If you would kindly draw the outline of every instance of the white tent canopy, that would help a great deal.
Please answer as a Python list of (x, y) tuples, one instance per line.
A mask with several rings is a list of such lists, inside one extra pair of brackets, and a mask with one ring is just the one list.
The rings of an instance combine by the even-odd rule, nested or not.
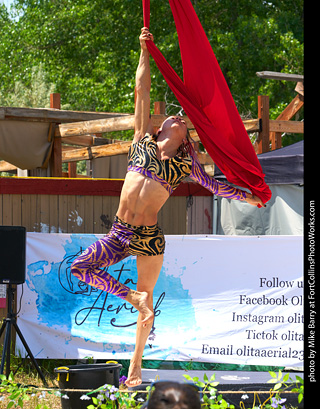
[[(217, 197), (214, 198), (214, 212), (216, 216), (214, 228), (214, 233), (222, 235), (303, 235), (303, 162), (304, 158), (303, 145), (303, 140), (298, 143), (276, 150), (264, 154), (258, 155), (265, 177), (266, 182), (268, 183), (272, 192), (272, 198), (267, 204), (267, 208), (258, 208), (233, 200)], [(215, 173), (215, 179), (226, 181), (225, 176), (216, 168)]]

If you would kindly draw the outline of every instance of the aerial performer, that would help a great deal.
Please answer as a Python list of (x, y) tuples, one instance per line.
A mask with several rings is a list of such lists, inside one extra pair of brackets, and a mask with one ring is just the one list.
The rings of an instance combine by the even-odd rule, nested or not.
[[(141, 384), (141, 367), (143, 351), (154, 321), (153, 304), (153, 291), (162, 267), (165, 247), (164, 235), (157, 221), (158, 213), (174, 190), (187, 177), (200, 184), (216, 195), (246, 202), (254, 206), (264, 206), (264, 201), (257, 195), (217, 181), (206, 174), (198, 161), (190, 140), (186, 123), (181, 116), (170, 116), (162, 124), (157, 133), (153, 135), (153, 126), (150, 117), (150, 97), (151, 81), (149, 60), (150, 54), (148, 48), (150, 44), (154, 44), (152, 35), (147, 27), (142, 27), (140, 37), (140, 58), (136, 73), (135, 129), (133, 141), (128, 154), (128, 167), (122, 190), (118, 209), (110, 232), (104, 237), (91, 245), (72, 263), (71, 272), (80, 280), (99, 289), (119, 297), (132, 305), (139, 313), (137, 321), (135, 349), (131, 360), (126, 383), (129, 388)], [(119, 262), (129, 256), (136, 256), (138, 277), (136, 291), (130, 288), (117, 280), (105, 271), (107, 267)], [(183, 4), (190, 0), (183, 0)]]

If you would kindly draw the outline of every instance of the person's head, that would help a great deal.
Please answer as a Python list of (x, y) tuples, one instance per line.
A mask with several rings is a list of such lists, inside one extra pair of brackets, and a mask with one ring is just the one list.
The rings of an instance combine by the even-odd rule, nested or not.
[(150, 409), (200, 409), (201, 407), (199, 392), (196, 386), (192, 384), (173, 382), (167, 381), (169, 382), (158, 382), (154, 384), (151, 390), (151, 394), (148, 401), (147, 408)]
[(187, 126), (185, 121), (182, 116), (169, 116), (162, 124), (160, 128), (161, 132), (169, 132), (176, 137), (181, 139), (182, 140), (185, 136), (187, 132)]
[(157, 139), (162, 132), (169, 136), (170, 139), (174, 139), (179, 147), (178, 152), (182, 157), (186, 156), (190, 150), (191, 139), (185, 120), (180, 116), (169, 116), (162, 124), (154, 138)]

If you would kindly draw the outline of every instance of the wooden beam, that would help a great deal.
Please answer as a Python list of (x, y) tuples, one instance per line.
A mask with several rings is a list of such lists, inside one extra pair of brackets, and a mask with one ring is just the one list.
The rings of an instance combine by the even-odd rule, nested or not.
[(301, 95), (304, 96), (304, 83), (302, 82), (297, 82), (295, 89), (296, 92)]
[(130, 141), (126, 141), (118, 143), (84, 148), (68, 150), (62, 152), (62, 162), (75, 162), (81, 160), (90, 160), (96, 158), (105, 157), (122, 154), (127, 154), (130, 146), (132, 142)]
[(63, 138), (62, 143), (64, 144), (82, 146), (90, 146), (94, 145), (94, 136), (90, 135), (82, 135), (78, 136), (75, 136)]
[[(127, 116), (88, 121), (64, 124), (58, 126), (55, 131), (55, 136), (63, 138), (67, 138), (92, 134), (116, 131), (133, 130), (134, 128), (134, 115), (127, 115)], [(247, 132), (256, 132), (260, 130), (259, 119), (251, 119), (249, 120), (244, 120), (243, 122)], [(151, 116), (153, 123), (156, 128), (160, 127), (162, 123), (168, 116), (161, 114), (155, 114)], [(194, 126), (187, 116), (183, 116), (189, 129), (194, 129)], [(70, 143), (68, 142), (62, 141), (65, 143)]]
[(62, 124), (57, 127), (55, 133), (56, 136), (61, 138), (66, 137), (83, 135), (88, 134), (94, 134), (115, 131), (120, 131), (134, 129), (134, 115), (127, 115), (129, 116), (118, 117), (103, 119), (88, 121), (78, 122), (74, 123)]
[(276, 120), (271, 120), (269, 121), (270, 125), (269, 128), (270, 132), (291, 133), (304, 133), (304, 122), (300, 121), (296, 121)]
[[(287, 106), (277, 118), (277, 120), (281, 120), (288, 121), (301, 109), (304, 104), (304, 97), (299, 93)], [(289, 131), (279, 131), (272, 129), (270, 135), (272, 150), (281, 148), (282, 144), (282, 139), (281, 134), (284, 132), (291, 132)], [(299, 133), (303, 133), (303, 129), (302, 132), (296, 132)]]
[(51, 108), (30, 108), (8, 107), (0, 107), (0, 120), (14, 120), (44, 122), (56, 122), (60, 123), (82, 121), (87, 121), (106, 118), (127, 116), (130, 114), (122, 113), (94, 112), (82, 111), (76, 111), (62, 110)]
[(259, 132), (261, 131), (261, 124), (260, 119), (251, 119), (249, 120), (243, 120), (243, 123), (245, 128), (248, 133)]
[(100, 145), (109, 144), (110, 142), (111, 141), (106, 138), (101, 137), (97, 137), (93, 135), (78, 135), (80, 136), (65, 137), (62, 139), (62, 143), (65, 144), (81, 146), (89, 146)]
[[(134, 115), (126, 115), (128, 116), (109, 118), (100, 120), (96, 120), (79, 122), (74, 123), (62, 124), (57, 127), (55, 131), (55, 135), (62, 138), (66, 137), (82, 135), (87, 134), (93, 134), (109, 132), (115, 131), (134, 130)], [(152, 116), (153, 125), (159, 128), (162, 123), (168, 116), (161, 114), (157, 114)], [(190, 128), (194, 128), (192, 122), (185, 116), (184, 118), (189, 129)]]
[(289, 74), (276, 72), (268, 71), (263, 71), (261, 72), (256, 72), (256, 75), (261, 78), (267, 79), (271, 79), (288, 81), (292, 81), (297, 82), (305, 80), (303, 75), (293, 74)]
[(277, 118), (277, 120), (289, 120), (301, 109), (304, 104), (304, 98), (302, 95), (298, 94), (287, 106)]
[[(127, 154), (131, 145), (132, 141), (127, 141), (105, 145), (88, 147), (89, 148), (82, 148), (72, 149), (72, 147), (65, 147), (62, 151), (62, 162), (76, 162), (82, 160), (89, 160), (97, 158), (113, 156), (123, 154)], [(213, 164), (213, 160), (208, 154), (204, 153), (198, 153), (198, 159), (201, 164)]]
[(16, 166), (9, 163), (3, 160), (1, 160), (0, 163), (0, 172), (4, 172), (16, 170), (17, 168)]

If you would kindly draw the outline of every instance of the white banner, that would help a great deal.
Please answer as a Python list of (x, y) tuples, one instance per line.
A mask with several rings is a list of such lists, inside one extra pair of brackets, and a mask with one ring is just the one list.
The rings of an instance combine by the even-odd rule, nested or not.
[[(261, 365), (290, 366), (303, 366), (303, 240), (301, 236), (210, 236), (167, 236), (164, 263), (154, 293), (155, 322), (144, 351), (144, 359), (172, 360)], [(35, 358), (81, 358), (92, 355), (95, 359), (130, 359), (134, 348), (137, 311), (121, 299), (90, 287), (76, 279), (70, 272), (70, 266), (74, 258), (83, 250), (102, 235), (27, 233), (27, 269), (18, 324)], [(107, 272), (134, 289), (137, 281), (136, 261), (133, 256), (110, 268)], [(17, 338), (17, 349), (24, 350)], [(18, 305), (22, 286), (18, 286)]]

